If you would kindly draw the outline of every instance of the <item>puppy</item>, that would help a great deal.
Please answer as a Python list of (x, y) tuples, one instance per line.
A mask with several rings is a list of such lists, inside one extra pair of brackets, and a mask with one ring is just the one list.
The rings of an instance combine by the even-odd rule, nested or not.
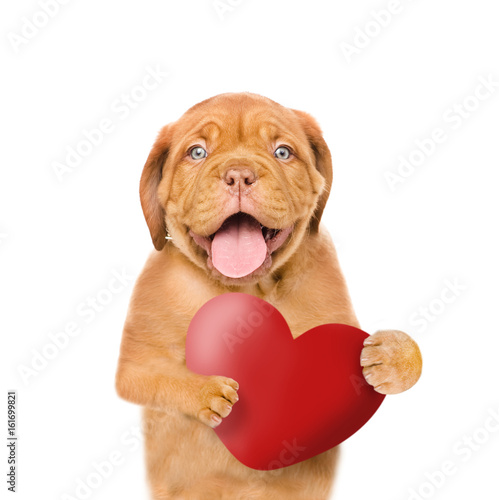
[[(136, 283), (125, 324), (116, 378), (117, 392), (122, 398), (143, 406), (147, 472), (153, 499), (324, 500), (330, 493), (339, 449), (335, 448), (295, 465), (274, 471), (257, 471), (244, 466), (230, 454), (212, 430), (227, 417), (238, 400), (238, 382), (222, 376), (201, 376), (185, 368), (185, 337), (191, 318), (203, 304), (221, 293), (234, 292), (253, 294), (273, 304), (287, 320), (294, 338), (315, 326), (328, 323), (358, 324), (330, 236), (319, 224), (332, 184), (331, 155), (316, 121), (304, 112), (288, 109), (264, 97), (247, 93), (219, 95), (193, 106), (177, 121), (162, 128), (144, 167), (139, 188), (142, 206), (155, 248)], [(413, 340), (401, 331), (381, 331), (367, 338), (360, 360), (366, 380), (381, 394), (395, 394), (410, 388), (421, 375), (421, 353)], [(314, 405), (313, 401), (303, 401), (299, 404)]]

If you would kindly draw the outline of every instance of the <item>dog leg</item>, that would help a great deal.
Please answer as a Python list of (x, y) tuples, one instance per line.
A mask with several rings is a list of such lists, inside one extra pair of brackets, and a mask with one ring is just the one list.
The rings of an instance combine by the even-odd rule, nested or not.
[(365, 340), (361, 356), (361, 366), (363, 366), (363, 373), (368, 383), (374, 387), (376, 391), (382, 394), (394, 394), (402, 392), (413, 386), (420, 377), (422, 369), (422, 357), (418, 346), (414, 340), (403, 332), (394, 330), (377, 331)]
[(206, 376), (195, 374), (184, 366), (162, 356), (155, 356), (151, 354), (146, 357), (147, 361), (135, 360), (122, 356), (120, 360), (116, 378), (116, 386), (118, 394), (126, 400), (153, 409), (168, 413), (173, 412), (180, 412), (196, 419), (213, 428), (218, 426), (226, 416), (230, 414), (233, 404), (238, 401), (238, 386), (237, 382), (229, 378), (218, 376)]

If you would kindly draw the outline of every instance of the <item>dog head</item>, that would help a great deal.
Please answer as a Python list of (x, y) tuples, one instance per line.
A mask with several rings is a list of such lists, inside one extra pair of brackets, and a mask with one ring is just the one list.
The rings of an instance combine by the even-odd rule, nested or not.
[(194, 263), (225, 284), (234, 285), (256, 282), (264, 275), (281, 267), (303, 242), (305, 237), (312, 237), (317, 232), (321, 216), (328, 197), (332, 179), (331, 155), (316, 121), (306, 113), (286, 108), (264, 97), (248, 93), (219, 95), (193, 106), (177, 121), (166, 126), (161, 130), (144, 167), (140, 185), (141, 204), (156, 250), (163, 250), (168, 232), (174, 245)]

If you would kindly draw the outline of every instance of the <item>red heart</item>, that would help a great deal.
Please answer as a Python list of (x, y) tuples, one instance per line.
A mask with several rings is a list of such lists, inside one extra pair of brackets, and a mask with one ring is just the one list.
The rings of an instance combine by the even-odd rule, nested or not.
[(199, 374), (231, 377), (239, 383), (239, 401), (215, 431), (230, 452), (246, 466), (260, 470), (276, 469), (303, 461), (336, 446), (360, 429), (378, 409), (384, 398), (365, 382), (360, 364), (360, 354), (367, 334), (359, 329), (343, 324), (327, 324), (313, 328), (294, 340), (285, 320), (278, 310), (264, 300), (243, 293), (229, 293), (215, 297), (201, 307), (191, 321), (186, 338), (186, 362), (189, 369)]

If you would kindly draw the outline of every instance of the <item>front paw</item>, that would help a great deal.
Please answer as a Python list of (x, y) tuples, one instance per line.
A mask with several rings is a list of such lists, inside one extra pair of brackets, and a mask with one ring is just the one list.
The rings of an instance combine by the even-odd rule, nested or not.
[(206, 377), (199, 391), (197, 417), (201, 422), (213, 428), (217, 427), (222, 422), (222, 418), (226, 417), (230, 414), (233, 405), (237, 402), (239, 398), (237, 394), (239, 387), (238, 383), (232, 379), (219, 376)]
[(382, 394), (395, 394), (405, 391), (414, 385), (420, 377), (422, 368), (422, 357), (418, 346), (414, 340), (402, 331), (387, 330), (377, 332), (369, 337), (364, 342), (364, 347), (361, 354), (361, 364), (366, 381), (374, 387), (376, 391)]

